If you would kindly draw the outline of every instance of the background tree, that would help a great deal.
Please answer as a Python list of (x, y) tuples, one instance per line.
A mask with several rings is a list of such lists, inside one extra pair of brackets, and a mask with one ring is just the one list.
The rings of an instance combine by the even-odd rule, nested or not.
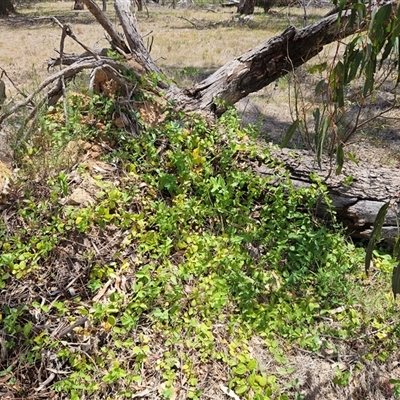
[(249, 15), (254, 13), (255, 5), (255, 0), (240, 0), (240, 2), (238, 6), (237, 12), (241, 14)]
[(0, 16), (6, 16), (10, 14), (15, 12), (14, 6), (12, 2), (12, 0), (1, 0), (0, 3)]

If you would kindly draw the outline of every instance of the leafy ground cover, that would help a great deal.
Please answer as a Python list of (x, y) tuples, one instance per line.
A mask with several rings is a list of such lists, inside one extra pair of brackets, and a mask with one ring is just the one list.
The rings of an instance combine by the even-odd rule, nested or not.
[[(244, 125), (232, 111), (211, 126), (199, 117), (176, 114), (169, 105), (156, 106), (149, 95), (139, 94), (131, 111), (138, 123), (127, 132), (121, 119), (121, 106), (116, 100), (79, 92), (69, 94), (67, 103), (52, 109), (14, 138), (15, 160), (19, 169), (10, 188), (0, 222), (0, 398), (128, 399), (209, 399), (388, 399), (400, 397), (400, 384), (398, 304), (391, 299), (390, 278), (394, 263), (383, 251), (375, 251), (370, 278), (363, 276), (364, 249), (353, 244), (335, 224), (327, 225), (315, 217), (315, 206), (325, 195), (323, 184), (317, 181), (310, 189), (294, 190), (284, 172), (255, 139), (258, 130)], [(266, 29), (281, 30), (276, 15), (257, 16), (243, 24), (228, 15), (196, 10), (159, 10), (138, 18), (143, 33), (154, 29), (155, 41), (152, 53), (169, 75), (181, 83), (201, 78), (202, 74), (273, 34)], [(43, 36), (48, 49), (59, 43), (59, 28), (39, 19), (15, 45), (18, 29), (3, 30), (1, 46), (10, 45), (10, 53), (2, 51), (1, 65), (13, 66), (20, 76), (17, 83), (37, 80), (42, 71), (21, 72), (20, 64), (37, 65), (52, 54), (40, 54), (30, 40)], [(257, 95), (262, 105), (253, 121), (259, 123), (261, 114), (274, 103), (278, 116), (269, 119), (271, 134), (277, 134), (276, 122), (282, 117), (286, 99), (282, 97), (292, 78), (286, 78)], [(83, 13), (63, 13), (67, 3), (50, 3), (61, 14), (76, 18), (77, 33), (90, 43), (101, 36)], [(262, 162), (275, 166), (276, 174), (267, 181), (254, 174), (249, 165)], [(43, 16), (44, 10), (27, 10), (30, 16)], [(301, 24), (301, 12), (297, 11), (297, 24)], [(66, 51), (81, 51), (71, 46)]]
[[(394, 262), (383, 253), (375, 252), (373, 275), (367, 280), (363, 274), (364, 251), (350, 242), (336, 224), (327, 225), (315, 217), (315, 205), (326, 197), (323, 183), (316, 181), (311, 188), (294, 190), (284, 171), (256, 141), (254, 127), (243, 128), (233, 110), (211, 125), (199, 117), (177, 114), (169, 104), (155, 105), (150, 94), (141, 92), (135, 100), (136, 108), (131, 110), (137, 120), (136, 135), (122, 128), (120, 104), (113, 98), (71, 92), (66, 102), (43, 114), (18, 143), (20, 170), (9, 193), (9, 203), (0, 222), (1, 330), (0, 394), (5, 398), (125, 399), (130, 398), (159, 399), (281, 399), (340, 398), (395, 398), (400, 395), (398, 352), (399, 333), (398, 306), (390, 296), (389, 277)], [(266, 181), (251, 171), (250, 162), (267, 163), (275, 168), (275, 175)], [(158, 119), (151, 118), (160, 106), (165, 109)]]

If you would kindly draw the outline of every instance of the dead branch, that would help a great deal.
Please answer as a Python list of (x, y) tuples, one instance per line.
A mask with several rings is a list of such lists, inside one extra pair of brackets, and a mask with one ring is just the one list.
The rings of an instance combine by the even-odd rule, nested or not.
[(89, 10), (111, 38), (111, 43), (112, 47), (124, 55), (131, 53), (131, 50), (120, 35), (114, 28), (111, 22), (104, 13), (93, 0), (83, 0), (83, 2), (88, 9)]
[(40, 94), (49, 86), (58, 80), (58, 84), (48, 92), (46, 97), (49, 105), (52, 105), (56, 103), (60, 97), (62, 92), (62, 86), (60, 80), (62, 76), (66, 80), (70, 80), (80, 72), (84, 70), (108, 66), (117, 71), (125, 71), (135, 75), (139, 79), (140, 75), (133, 69), (119, 62), (109, 58), (105, 58), (94, 61), (93, 57), (90, 57), (79, 60), (70, 66), (54, 74), (46, 79), (24, 100), (16, 104), (8, 110), (1, 114), (0, 115), (0, 125), (8, 118), (15, 113), (25, 107), (32, 102), (34, 98)]
[(52, 17), (53, 21), (59, 25), (62, 30), (62, 35), (60, 43), (60, 65), (62, 65), (63, 58), (64, 54), (63, 50), (64, 48), (64, 42), (66, 35), (70, 37), (82, 47), (85, 49), (88, 54), (92, 55), (95, 59), (99, 59), (100, 58), (97, 52), (86, 45), (81, 41), (78, 38), (74, 33), (70, 24), (63, 24), (56, 19), (58, 18)]

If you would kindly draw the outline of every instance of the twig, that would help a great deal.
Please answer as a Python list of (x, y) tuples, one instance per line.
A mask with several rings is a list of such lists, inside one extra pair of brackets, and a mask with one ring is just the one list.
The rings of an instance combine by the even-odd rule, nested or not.
[(51, 368), (46, 368), (47, 371), (57, 374), (63, 374), (68, 375), (72, 373), (70, 371), (66, 371), (58, 370)]
[(82, 325), (88, 320), (88, 316), (86, 315), (78, 320), (70, 326), (64, 329), (59, 333), (57, 337), (60, 338), (61, 338), (69, 333), (75, 328)]
[(42, 390), (49, 384), (53, 381), (55, 377), (55, 373), (51, 373), (49, 377), (37, 388), (34, 390), (38, 392)]
[(322, 354), (315, 352), (306, 350), (296, 346), (291, 346), (298, 351), (305, 353), (310, 355), (320, 357), (318, 358), (322, 359), (331, 363), (335, 363), (335, 362), (332, 358), (324, 356)]
[(352, 342), (362, 339), (366, 337), (372, 336), (384, 330), (398, 322), (399, 321), (393, 321), (388, 324), (387, 324), (383, 327), (377, 330), (367, 333), (355, 338), (351, 339)]
[(158, 390), (157, 388), (151, 388), (153, 389), (148, 389), (138, 392), (134, 394), (133, 394), (132, 398), (141, 398), (146, 397), (150, 394)]
[[(15, 88), (20, 95), (26, 98), (28, 96), (20, 90), (15, 84), (8, 74), (7, 74), (6, 70), (0, 67), (1, 72), (1, 76), (5, 75), (14, 88)], [(32, 105), (34, 106), (34, 104), (32, 101)]]
[(56, 17), (52, 17), (53, 21), (59, 25), (63, 31), (61, 40), (62, 42), (62, 50), (60, 44), (60, 57), (62, 61), (63, 52), (62, 51), (63, 47), (63, 42), (67, 34), (70, 37), (75, 41), (88, 52), (96, 59), (99, 60), (100, 58), (98, 54), (92, 49), (79, 40), (72, 30), (72, 29), (71, 25), (67, 24), (63, 24), (58, 21)]
[(103, 296), (107, 291), (109, 287), (113, 281), (109, 279), (103, 286), (96, 295), (96, 296), (93, 297), (92, 301), (94, 302), (98, 302)]
[(195, 24), (195, 23), (186, 18), (181, 16), (182, 17), (179, 17), (177, 18), (182, 19), (188, 22), (193, 25), (196, 29), (203, 29), (199, 27)]
[[(63, 108), (65, 123), (66, 126), (68, 126), (68, 114), (67, 103), (66, 88), (64, 76), (63, 75), (60, 79), (61, 81), (63, 97)], [(62, 65), (62, 63), (61, 62), (60, 65), (60, 69)]]

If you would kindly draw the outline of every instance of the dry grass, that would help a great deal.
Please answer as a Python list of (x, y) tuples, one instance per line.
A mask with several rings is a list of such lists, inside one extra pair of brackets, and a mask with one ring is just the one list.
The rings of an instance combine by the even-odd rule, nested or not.
[[(148, 12), (137, 14), (139, 29), (149, 42), (153, 36), (152, 56), (167, 73), (174, 73), (188, 67), (196, 68), (205, 73), (217, 68), (232, 58), (250, 49), (278, 33), (290, 23), (301, 24), (301, 10), (297, 9), (291, 11), (294, 17), (287, 16), (285, 10), (279, 10), (268, 16), (259, 13), (244, 23), (237, 21), (237, 14), (231, 9), (216, 7), (212, 10), (183, 8), (174, 10), (150, 5)], [(49, 19), (39, 18), (45, 16), (57, 16), (64, 22), (70, 22), (74, 31), (83, 42), (95, 48), (107, 46), (103, 31), (88, 11), (79, 12), (71, 11), (71, 2), (59, 2), (55, 3), (38, 3), (32, 8), (18, 10), (20, 15), (10, 20), (0, 20), (2, 31), (0, 42), (0, 64), (19, 85), (28, 84), (36, 74), (42, 78), (47, 76), (45, 61), (55, 54), (54, 49), (59, 48), (60, 37), (61, 33), (60, 28)], [(83, 49), (70, 39), (65, 41), (65, 52), (78, 53)], [(112, 20), (116, 21), (115, 11), (111, 10), (107, 13)], [(320, 10), (320, 15), (326, 11)], [(311, 15), (317, 15), (313, 10)]]

